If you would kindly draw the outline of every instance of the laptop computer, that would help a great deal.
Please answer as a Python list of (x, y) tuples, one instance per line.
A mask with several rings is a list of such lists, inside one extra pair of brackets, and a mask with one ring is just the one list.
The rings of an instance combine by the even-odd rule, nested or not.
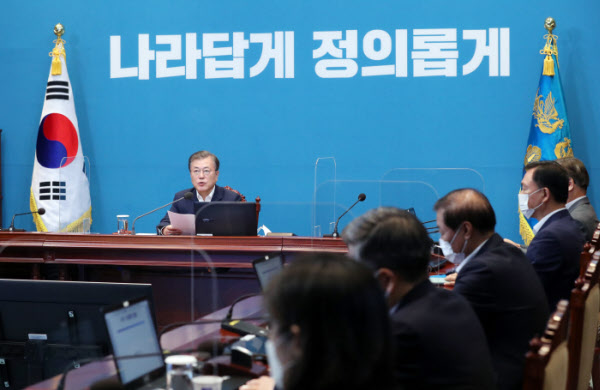
[(103, 309), (103, 315), (110, 341), (119, 379), (124, 389), (155, 388), (160, 387), (164, 388), (166, 380), (165, 376), (166, 370), (164, 359), (157, 335), (149, 301), (145, 297), (136, 300), (126, 301), (118, 305)]
[(264, 291), (271, 279), (279, 273), (283, 269), (284, 259), (282, 254), (276, 253), (278, 254), (267, 255), (252, 261), (253, 268), (257, 276), (260, 285), (262, 290)]
[[(118, 379), (124, 389), (138, 389), (145, 390), (166, 388), (166, 368), (148, 299), (140, 299), (127, 301), (115, 306), (109, 307), (103, 310), (104, 319), (111, 344), (113, 355), (118, 373)], [(222, 390), (232, 390), (237, 389), (251, 378), (241, 375), (232, 375), (222, 383)]]
[(209, 202), (207, 203), (194, 203), (195, 213), (196, 234), (211, 234), (214, 236), (257, 236), (257, 227), (256, 204), (245, 202)]

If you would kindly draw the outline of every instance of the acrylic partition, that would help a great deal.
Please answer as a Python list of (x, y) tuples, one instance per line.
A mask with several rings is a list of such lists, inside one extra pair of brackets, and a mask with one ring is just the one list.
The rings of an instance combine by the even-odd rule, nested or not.
[[(435, 226), (436, 217), (433, 207), (436, 201), (451, 191), (460, 188), (473, 188), (485, 193), (485, 182), (483, 176), (475, 170), (467, 168), (393, 168), (386, 172), (382, 177), (379, 184), (379, 206), (393, 206), (406, 209), (412, 209), (417, 217), (429, 227)], [(436, 242), (439, 237), (435, 235), (431, 236)]]
[[(345, 177), (339, 173), (349, 171), (347, 167), (340, 166), (333, 157), (323, 157), (310, 164), (296, 188), (278, 188), (277, 199), (263, 198), (256, 228), (249, 236), (228, 237), (178, 236), (164, 237), (155, 235), (154, 227), (167, 210), (161, 210), (145, 218), (145, 224), (136, 224), (136, 234), (112, 234), (0, 233), (0, 276), (30, 282), (33, 277), (55, 281), (63, 279), (87, 283), (92, 287), (111, 282), (138, 285), (151, 284), (158, 331), (167, 331), (161, 337), (162, 347), (171, 350), (199, 349), (211, 353), (220, 353), (221, 328), (224, 321), (248, 318), (256, 324), (266, 323), (266, 314), (261, 303), (261, 288), (253, 268), (253, 260), (270, 256), (281, 256), (287, 264), (302, 255), (316, 251), (344, 254), (347, 250), (342, 240), (323, 236), (332, 234), (337, 219), (365, 193), (366, 198), (342, 217), (338, 227), (339, 234), (350, 221), (372, 208), (390, 206), (413, 210), (418, 218), (425, 223), (436, 241), (433, 205), (444, 194), (456, 188), (469, 187), (485, 190), (485, 182), (478, 172), (468, 169), (418, 169), (390, 168), (373, 178), (357, 179), (354, 174)], [(44, 293), (24, 302), (28, 294), (10, 298), (9, 291), (27, 290), (27, 286), (13, 287), (0, 281), (0, 312), (4, 327), (0, 331), (0, 363), (19, 386), (41, 380), (39, 368), (23, 366), (23, 354), (27, 351), (38, 351), (45, 341), (29, 339), (25, 334), (47, 334), (47, 343), (59, 344), (72, 353), (66, 360), (62, 354), (47, 355), (50, 366), (43, 366), (42, 375), (54, 375), (66, 365), (108, 354), (107, 340), (96, 340), (105, 336), (97, 306), (108, 305), (108, 293), (96, 292), (96, 301), (85, 303), (86, 292), (63, 294), (60, 303), (55, 293)], [(124, 203), (122, 210), (132, 209), (129, 223), (153, 206), (143, 204), (135, 210)], [(243, 190), (247, 202), (252, 203), (262, 193)], [(6, 356), (6, 343), (16, 343), (23, 348)], [(181, 175), (179, 187), (189, 186), (189, 176)], [(161, 204), (171, 201), (172, 190), (167, 194), (161, 194)], [(47, 321), (38, 321), (34, 315), (43, 309)], [(90, 169), (87, 162), (81, 169), (89, 180)], [(64, 304), (76, 307), (72, 316), (64, 308)], [(34, 308), (25, 311), (16, 308), (29, 306)], [(89, 318), (92, 306), (96, 317)], [(28, 368), (34, 376), (27, 377)], [(230, 178), (220, 177), (226, 183)], [(110, 298), (120, 300), (122, 295)]]
[(46, 210), (50, 213), (58, 212), (58, 231), (68, 233), (76, 233), (89, 234), (91, 230), (91, 203), (90, 196), (91, 192), (90, 183), (90, 178), (91, 172), (89, 159), (86, 155), (81, 157), (64, 157), (61, 161), (61, 168), (57, 170), (57, 180), (53, 180), (49, 181), (50, 201), (57, 204), (56, 211)]
[[(336, 165), (334, 158), (317, 160), (315, 167), (315, 182), (312, 232), (315, 237), (332, 233), (337, 219), (356, 202), (360, 201), (339, 221), (338, 232), (341, 234), (345, 226), (353, 219), (370, 209), (382, 206), (391, 206), (409, 210), (419, 218), (432, 233), (432, 238), (437, 241), (438, 237), (435, 233), (435, 213), (432, 208), (437, 200), (452, 190), (467, 187), (485, 191), (485, 182), (483, 176), (475, 170), (467, 168), (390, 168), (378, 179), (357, 180), (341, 178), (336, 171), (344, 168)], [(358, 200), (362, 193), (367, 197), (363, 201)]]
[(337, 178), (337, 165), (334, 157), (320, 157), (315, 161), (314, 172), (313, 203), (311, 230), (311, 235), (317, 237), (332, 234), (334, 228), (336, 216), (336, 200)]

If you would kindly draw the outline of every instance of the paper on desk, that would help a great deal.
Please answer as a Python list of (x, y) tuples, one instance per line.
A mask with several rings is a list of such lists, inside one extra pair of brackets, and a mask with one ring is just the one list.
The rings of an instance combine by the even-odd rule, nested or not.
[(168, 214), (172, 227), (176, 228), (181, 230), (183, 235), (195, 235), (196, 228), (195, 225), (195, 214), (184, 214), (176, 213), (168, 210)]

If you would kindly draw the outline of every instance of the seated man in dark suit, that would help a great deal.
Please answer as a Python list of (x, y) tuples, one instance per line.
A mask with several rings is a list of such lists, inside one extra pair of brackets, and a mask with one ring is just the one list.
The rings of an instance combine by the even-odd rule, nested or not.
[(557, 302), (561, 299), (569, 299), (571, 291), (579, 272), (579, 258), (585, 241), (585, 237), (578, 224), (570, 215), (565, 206), (568, 196), (569, 177), (566, 170), (555, 161), (539, 161), (528, 164), (525, 168), (526, 171), (521, 183), (521, 191), (519, 195), (519, 206), (524, 216), (528, 218), (534, 217), (539, 221), (533, 227), (534, 237), (529, 246), (526, 255), (532, 264), (544, 287), (551, 312), (556, 306)]
[[(174, 201), (183, 197), (185, 193), (190, 192), (194, 193), (192, 199), (184, 199), (173, 204), (170, 211), (182, 214), (192, 214), (195, 212), (194, 207), (194, 203), (204, 202), (227, 201), (241, 201), (240, 195), (232, 191), (230, 191), (216, 185), (219, 174), (219, 160), (215, 155), (207, 151), (200, 151), (191, 155), (188, 161), (188, 166), (193, 188), (177, 192), (174, 197)], [(170, 223), (169, 217), (167, 212), (157, 227), (157, 233), (164, 235), (177, 235), (181, 234), (181, 230), (174, 228)]]
[(489, 352), (483, 330), (473, 310), (464, 298), (451, 292), (434, 286), (428, 279), (428, 267), (432, 242), (420, 221), (409, 212), (393, 208), (380, 208), (370, 211), (351, 222), (343, 231), (342, 237), (348, 245), (350, 256), (371, 266), (385, 293), (391, 317), (393, 338), (395, 342), (395, 375), (403, 389), (495, 389), (494, 376)]
[(496, 221), (494, 210), (485, 195), (474, 189), (460, 189), (451, 192), (436, 202), (434, 208), (437, 213), (437, 224), (440, 234), (440, 243), (446, 256), (457, 258), (457, 276), (453, 292), (460, 294), (470, 302), (478, 317), (484, 330), (498, 380), (498, 389), (521, 389), (526, 354), (531, 338), (543, 332), (549, 313), (544, 290), (532, 266), (520, 249), (503, 241), (502, 237), (494, 232)]
[(569, 176), (569, 188), (566, 207), (572, 218), (579, 222), (584, 233), (587, 241), (591, 241), (593, 234), (597, 227), (599, 222), (596, 213), (587, 196), (587, 189), (589, 185), (589, 175), (583, 162), (576, 158), (571, 157), (559, 159), (556, 161), (566, 169)]

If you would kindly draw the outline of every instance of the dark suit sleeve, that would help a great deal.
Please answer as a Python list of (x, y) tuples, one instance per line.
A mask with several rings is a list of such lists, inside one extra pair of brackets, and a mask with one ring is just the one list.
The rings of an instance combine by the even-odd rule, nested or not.
[(484, 262), (478, 261), (470, 261), (458, 275), (453, 292), (461, 295), (470, 303), (480, 320), (484, 329), (490, 320), (488, 313), (493, 312), (496, 300), (495, 291), (493, 287), (495, 278), (490, 268)]
[(528, 248), (526, 255), (532, 264), (546, 291), (552, 289), (553, 279), (561, 267), (563, 255), (563, 251), (560, 244), (560, 238), (553, 235), (545, 230), (541, 230), (536, 236)]
[(592, 206), (587, 201), (570, 211), (571, 217), (577, 222), (585, 236), (587, 241), (591, 240), (594, 232), (597, 227), (599, 222), (596, 214)]
[(394, 345), (395, 361), (394, 373), (398, 382), (403, 384), (410, 385), (410, 384), (419, 385), (418, 380), (424, 377), (424, 368), (418, 363), (422, 358), (422, 348), (419, 333), (406, 324), (401, 322), (393, 321), (392, 328)]

